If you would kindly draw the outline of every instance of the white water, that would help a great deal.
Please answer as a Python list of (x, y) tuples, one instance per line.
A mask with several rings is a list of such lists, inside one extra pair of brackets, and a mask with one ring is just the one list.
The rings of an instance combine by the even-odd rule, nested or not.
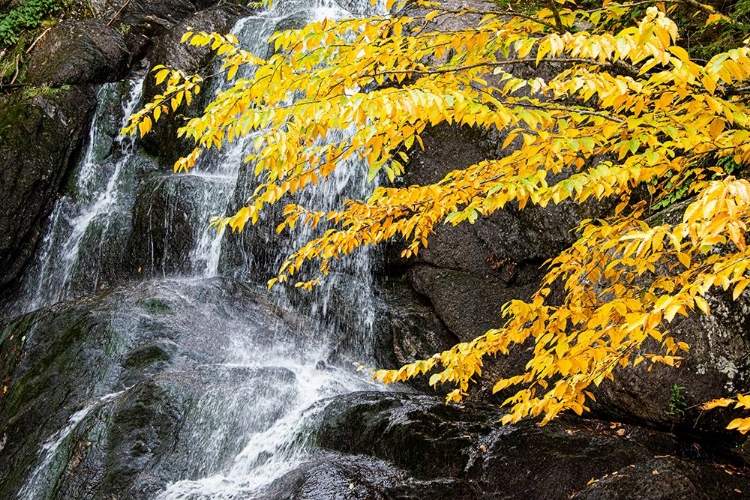
[[(228, 323), (225, 318), (205, 318), (217, 328), (233, 328), (232, 358), (205, 367), (212, 370), (256, 369), (259, 375), (230, 395), (213, 386), (186, 419), (182, 437), (191, 444), (191, 477), (169, 484), (158, 499), (226, 499), (247, 498), (306, 459), (325, 398), (355, 391), (376, 388), (366, 378), (338, 367), (320, 365), (332, 348), (330, 334), (340, 326), (332, 307), (332, 296), (356, 313), (351, 334), (364, 363), (371, 359), (372, 347), (371, 332), (375, 314), (373, 303), (372, 255), (365, 250), (346, 260), (339, 273), (333, 273), (300, 314), (319, 319), (316, 344), (291, 353), (289, 340), (282, 338), (260, 346), (244, 335), (244, 325)], [(102, 153), (102, 117), (107, 111), (96, 111), (88, 148), (79, 169), (75, 198), (63, 198), (58, 202), (32, 278), (27, 283), (26, 311), (95, 291), (100, 287), (103, 252), (110, 251), (111, 223), (133, 210), (135, 174), (129, 171), (137, 163), (138, 147), (129, 138), (116, 138), (110, 152)], [(222, 269), (228, 237), (207, 226), (209, 217), (223, 214), (248, 188), (242, 177), (242, 162), (252, 141), (249, 137), (210, 155), (184, 178), (201, 186), (191, 204), (196, 211), (185, 218), (198, 222), (189, 255), (190, 269), (180, 277), (196, 281), (226, 274), (242, 277), (250, 273), (269, 274), (268, 263), (246, 253), (239, 268)], [(233, 31), (246, 49), (264, 54), (267, 38), (281, 22), (301, 23), (324, 18), (352, 16), (333, 1), (279, 0), (272, 10), (240, 21)], [(40, 451), (37, 465), (19, 497), (25, 499), (45, 498), (45, 488), (59, 470), (52, 466), (71, 434), (95, 409), (119, 396), (118, 392), (98, 398), (71, 416), (66, 427), (48, 439)], [(361, 197), (366, 191), (366, 166), (353, 164), (338, 170), (328, 182), (318, 185), (316, 190), (302, 195), (300, 202), (317, 210), (330, 210), (345, 197)], [(104, 85), (98, 93), (100, 109), (122, 98), (122, 116), (128, 116), (140, 102), (142, 81), (132, 81), (124, 94), (113, 84)], [(229, 463), (219, 463), (225, 436), (238, 429), (228, 429), (228, 417), (242, 420), (240, 437), (243, 447)], [(296, 248), (314, 234), (304, 227), (291, 235), (287, 247)], [(285, 311), (297, 307), (281, 288), (273, 298)], [(371, 7), (368, 0), (350, 1), (360, 13), (381, 13), (381, 7)], [(279, 368), (289, 377), (276, 378), (265, 375)], [(284, 255), (277, 255), (271, 266), (277, 266)], [(256, 235), (269, 241), (276, 234)], [(195, 300), (185, 295), (185, 302)]]
[[(98, 109), (92, 123), (86, 152), (79, 164), (74, 196), (65, 196), (56, 203), (51, 218), (51, 222), (35, 264), (36, 272), (28, 274), (33, 277), (25, 283), (24, 313), (85, 292), (95, 291), (99, 283), (96, 274), (89, 274), (87, 267), (97, 264), (95, 256), (85, 254), (81, 249), (85, 236), (93, 231), (99, 231), (102, 242), (107, 238), (112, 221), (119, 216), (122, 173), (135, 149), (134, 140), (129, 136), (116, 136), (113, 145), (114, 153), (103, 159), (101, 154), (103, 126), (100, 122), (109, 118), (99, 110), (122, 98), (120, 129), (127, 123), (127, 117), (135, 111), (141, 100), (143, 79), (129, 81), (126, 93), (122, 95), (116, 83), (104, 84), (97, 93)], [(74, 290), (74, 279), (77, 274), (86, 274), (91, 277), (81, 290)]]
[[(253, 497), (252, 493), (305, 461), (309, 452), (313, 435), (321, 412), (325, 407), (320, 401), (325, 398), (358, 390), (373, 390), (375, 386), (360, 378), (352, 377), (351, 372), (333, 368), (319, 371), (313, 364), (296, 362), (288, 359), (268, 360), (277, 367), (286, 368), (295, 374), (296, 385), (295, 390), (297, 397), (284, 416), (276, 420), (268, 427), (252, 434), (226, 471), (197, 478), (179, 481), (168, 486), (165, 492), (158, 496), (158, 500), (179, 499), (229, 499)], [(267, 400), (266, 405), (278, 404), (278, 400)], [(263, 413), (262, 409), (256, 408), (253, 410)], [(215, 431), (221, 433), (223, 429)]]
[[(180, 481), (170, 485), (158, 500), (175, 500), (232, 499), (253, 497), (253, 493), (303, 462), (309, 452), (310, 440), (323, 405), (317, 403), (325, 398), (354, 391), (379, 388), (364, 378), (353, 376), (351, 371), (332, 367), (326, 370), (317, 369), (315, 362), (325, 355), (321, 352), (301, 359), (297, 356), (263, 358), (265, 365), (286, 368), (295, 374), (297, 398), (287, 413), (265, 430), (252, 435), (228, 470), (198, 478)], [(319, 317), (328, 317), (328, 303), (331, 292), (335, 287), (344, 288), (354, 310), (359, 312), (357, 326), (363, 361), (369, 359), (372, 351), (371, 332), (374, 317), (371, 255), (365, 251), (346, 261), (347, 275), (332, 275), (321, 290), (317, 291), (309, 314)], [(244, 19), (233, 30), (247, 50), (258, 52), (278, 23), (301, 13), (307, 22), (327, 18), (331, 19), (352, 16), (331, 1), (313, 2), (290, 2), (277, 2), (275, 9), (260, 16)], [(353, 164), (337, 170), (329, 180), (299, 197), (302, 203), (317, 210), (332, 210), (342, 199), (342, 195), (356, 198), (366, 192), (366, 167)], [(211, 230), (205, 230), (191, 255), (194, 262), (205, 263), (194, 267), (207, 277), (218, 275), (224, 237)], [(251, 137), (226, 147), (219, 165), (209, 166), (210, 175), (200, 167), (195, 174), (237, 179), (242, 158), (247, 156), (252, 141)], [(303, 228), (291, 236), (291, 247), (298, 247), (312, 236), (312, 230)], [(221, 205), (230, 205), (234, 193), (230, 192), (224, 199), (217, 198), (209, 213), (216, 214)], [(244, 272), (252, 272), (258, 266), (253, 255), (247, 255), (243, 266)], [(285, 307), (292, 307), (282, 287), (275, 298)], [(283, 256), (273, 263), (276, 269)], [(361, 2), (369, 9), (369, 0)], [(263, 235), (272, 238), (276, 235)]]
[(80, 410), (70, 416), (66, 426), (55, 434), (47, 439), (40, 450), (41, 460), (27, 478), (19, 494), (19, 498), (31, 500), (45, 497), (45, 490), (55, 482), (57, 471), (51, 466), (62, 445), (71, 445), (70, 436), (84, 419), (95, 410), (100, 408), (106, 403), (121, 395), (126, 391), (120, 391), (101, 396), (88, 403)]

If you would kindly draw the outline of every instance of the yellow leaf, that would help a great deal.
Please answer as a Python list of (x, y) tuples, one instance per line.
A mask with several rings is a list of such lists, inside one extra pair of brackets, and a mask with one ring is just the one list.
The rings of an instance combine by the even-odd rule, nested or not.
[(706, 314), (710, 314), (710, 310), (708, 305), (704, 298), (703, 298), (699, 296), (695, 296), (694, 299), (696, 306), (702, 311)]
[(733, 300), (737, 300), (744, 290), (750, 283), (750, 279), (742, 279), (736, 283), (733, 292)]
[(737, 418), (732, 420), (727, 427), (727, 429), (737, 429), (740, 433), (745, 434), (750, 430), (750, 418)]
[(709, 15), (706, 22), (706, 26), (719, 21), (722, 20), (726, 20), (725, 16), (719, 13), (714, 13)]
[(735, 409), (742, 408), (746, 409), (750, 409), (750, 396), (743, 395), (738, 393), (737, 398), (737, 403), (735, 407)]
[(702, 76), (701, 81), (706, 89), (707, 90), (708, 90), (710, 94), (714, 95), (716, 88), (716, 82), (713, 78), (708, 75), (707, 75), (703, 77)]
[(166, 69), (162, 69), (162, 70), (157, 71), (154, 77), (157, 85), (162, 83), (170, 73), (170, 70)]

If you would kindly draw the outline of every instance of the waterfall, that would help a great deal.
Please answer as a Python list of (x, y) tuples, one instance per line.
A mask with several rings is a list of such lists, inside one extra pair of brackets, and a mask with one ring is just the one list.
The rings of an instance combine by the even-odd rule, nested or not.
[(125, 171), (133, 168), (135, 142), (133, 138), (119, 135), (115, 132), (124, 126), (141, 101), (143, 79), (137, 79), (124, 82), (104, 84), (97, 92), (97, 109), (91, 125), (87, 148), (77, 167), (77, 180), (72, 194), (63, 197), (55, 204), (48, 229), (35, 262), (23, 285), (22, 313), (72, 297), (95, 291), (103, 278), (102, 267), (102, 255), (107, 249), (107, 243), (118, 239), (116, 232), (124, 229), (120, 223), (123, 213), (128, 213), (133, 198)]
[[(115, 134), (141, 102), (143, 79), (103, 85), (98, 91), (98, 107), (92, 124), (88, 146), (78, 166), (76, 182), (71, 194), (58, 200), (35, 264), (23, 284), (24, 296), (17, 309), (25, 313), (65, 300), (80, 297), (123, 282), (147, 279), (155, 299), (188, 304), (201, 317), (177, 318), (168, 326), (183, 331), (206, 329), (232, 333), (221, 359), (208, 360), (199, 368), (218, 378), (243, 374), (248, 383), (230, 392), (208, 381), (205, 395), (193, 404), (180, 429), (181, 446), (187, 450), (174, 463), (181, 471), (179, 480), (163, 485), (160, 500), (253, 498), (257, 491), (306, 459), (326, 397), (377, 387), (366, 378), (330, 362), (343, 326), (336, 313), (349, 310), (347, 338), (362, 362), (372, 361), (372, 326), (375, 316), (372, 275), (374, 256), (366, 250), (343, 260), (339, 273), (333, 273), (320, 289), (302, 299), (280, 286), (268, 298), (284, 314), (307, 318), (297, 324), (297, 338), (284, 334), (285, 326), (269, 324), (262, 343), (255, 336), (258, 326), (227, 315), (221, 306), (201, 302), (201, 291), (219, 279), (240, 279), (263, 283), (276, 269), (286, 251), (298, 247), (316, 233), (300, 227), (282, 243), (273, 243), (268, 224), (242, 235), (220, 234), (208, 224), (209, 218), (236, 209), (253, 189), (243, 160), (253, 143), (249, 137), (207, 154), (188, 175), (167, 175), (139, 150), (137, 141)], [(277, 29), (300, 25), (318, 19), (382, 13), (382, 6), (371, 6), (369, 0), (278, 0), (270, 10), (242, 19), (233, 30), (243, 47), (263, 57), (268, 49), (267, 38)], [(131, 387), (89, 396), (88, 402), (68, 419), (65, 428), (48, 436), (19, 497), (23, 499), (47, 498), (46, 488), (54, 488), (56, 469), (50, 469), (61, 446), (94, 411), (127, 397)], [(367, 190), (366, 165), (351, 163), (313, 190), (302, 194), (299, 201), (317, 210), (331, 210), (347, 197), (363, 197)], [(190, 184), (191, 190), (174, 189), (193, 212), (183, 214), (173, 205), (164, 210), (164, 221), (149, 218), (149, 234), (134, 234), (134, 214), (137, 200), (169, 185), (178, 186)], [(157, 257), (155, 229), (166, 235), (178, 215), (191, 226), (185, 266), (169, 266), (166, 254)], [(116, 266), (133, 247), (133, 241), (147, 241), (150, 254), (137, 260), (137, 270), (127, 274)], [(155, 317), (148, 309), (126, 314), (127, 329), (137, 335), (142, 319)]]

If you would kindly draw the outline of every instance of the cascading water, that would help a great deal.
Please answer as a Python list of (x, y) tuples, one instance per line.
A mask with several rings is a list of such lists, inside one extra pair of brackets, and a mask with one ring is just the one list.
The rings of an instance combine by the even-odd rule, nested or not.
[(125, 228), (119, 223), (132, 204), (132, 186), (128, 186), (127, 171), (132, 170), (135, 147), (133, 138), (112, 133), (126, 124), (127, 117), (134, 112), (141, 100), (143, 79), (102, 85), (97, 94), (98, 108), (91, 127), (87, 149), (78, 166), (78, 175), (73, 194), (62, 198), (56, 203), (47, 232), (35, 263), (24, 284), (23, 312), (34, 310), (70, 297), (82, 295), (96, 290), (102, 278), (102, 253), (109, 249), (106, 242), (116, 240)]
[[(154, 279), (130, 294), (150, 294), (148, 300), (123, 299), (131, 308), (119, 315), (117, 328), (131, 336), (110, 349), (125, 349), (137, 341), (144, 325), (157, 320), (169, 331), (192, 332), (198, 345), (216, 331), (226, 335), (224, 345), (189, 372), (201, 374), (204, 391), (193, 403), (181, 423), (174, 462), (176, 480), (160, 486), (159, 499), (216, 499), (253, 498), (261, 488), (305, 460), (326, 397), (374, 387), (368, 380), (327, 362), (336, 343), (333, 333), (341, 327), (331, 310), (344, 306), (357, 314), (349, 326), (349, 341), (355, 343), (359, 362), (371, 361), (371, 331), (374, 315), (372, 280), (373, 257), (365, 251), (344, 261), (341, 274), (336, 274), (301, 306), (281, 289), (271, 299), (281, 318), (296, 317), (296, 336), (289, 336), (288, 320), (271, 323), (251, 320), (231, 308), (195, 297), (212, 296), (222, 276), (244, 279), (252, 272), (263, 282), (283, 257), (280, 253), (260, 258), (251, 249), (265, 246), (275, 236), (252, 233), (261, 240), (246, 248), (240, 239), (220, 235), (206, 224), (210, 216), (219, 215), (242, 200), (252, 188), (243, 174), (242, 161), (252, 143), (252, 136), (209, 155), (188, 175), (167, 177), (139, 153), (136, 143), (113, 134), (140, 102), (142, 81), (135, 80), (122, 84), (106, 84), (98, 92), (99, 107), (93, 124), (88, 148), (81, 162), (74, 196), (59, 199), (40, 256), (25, 285), (26, 297), (18, 309), (23, 312), (93, 292), (117, 279), (108, 275), (107, 253), (117, 255), (135, 239), (153, 239), (152, 234), (133, 234), (133, 205), (155, 184), (191, 182), (186, 205), (194, 209), (183, 218), (193, 225), (186, 269), (169, 269), (151, 257)], [(54, 459), (59, 450), (73, 447), (74, 439), (84, 434), (92, 413), (103, 413), (102, 406), (122, 404), (138, 384), (134, 383), (99, 393), (91, 389), (62, 429), (48, 436), (18, 498), (25, 499), (47, 498), (61, 472)], [(319, 19), (381, 12), (367, 0), (350, 0), (345, 8), (332, 1), (278, 0), (271, 10), (241, 20), (234, 30), (244, 48), (264, 56), (267, 40), (273, 31)], [(300, 200), (316, 210), (330, 210), (345, 197), (361, 197), (366, 191), (366, 166), (353, 164), (338, 170), (333, 177)], [(186, 307), (189, 312), (177, 314), (167, 322), (152, 301)], [(287, 250), (298, 246), (313, 234), (302, 228), (283, 245)], [(163, 224), (171, 226), (174, 209), (169, 209)], [(114, 118), (107, 118), (120, 100), (123, 104)], [(230, 390), (220, 381), (234, 377)]]

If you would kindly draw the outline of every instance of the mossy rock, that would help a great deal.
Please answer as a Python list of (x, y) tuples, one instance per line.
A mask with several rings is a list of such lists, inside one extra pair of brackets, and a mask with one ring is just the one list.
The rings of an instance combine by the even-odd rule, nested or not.
[(67, 88), (30, 87), (0, 98), (0, 163), (5, 166), (0, 173), (0, 197), (3, 201), (0, 211), (0, 300), (7, 298), (10, 288), (18, 279), (23, 268), (27, 264), (42, 233), (44, 223), (76, 162), (87, 133), (88, 126), (95, 106), (95, 95), (89, 87), (72, 86)]

